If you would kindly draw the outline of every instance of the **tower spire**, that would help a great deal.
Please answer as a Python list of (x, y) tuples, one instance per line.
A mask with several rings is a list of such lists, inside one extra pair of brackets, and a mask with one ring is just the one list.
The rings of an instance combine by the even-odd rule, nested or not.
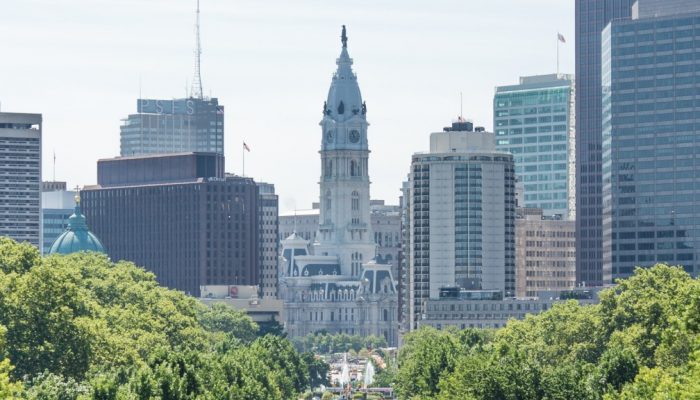
[(192, 97), (200, 99), (203, 99), (203, 92), (200, 68), (200, 62), (202, 50), (201, 51), (200, 30), (200, 17), (199, 0), (197, 0), (196, 19), (196, 44), (195, 55), (194, 78), (192, 83), (191, 94)]

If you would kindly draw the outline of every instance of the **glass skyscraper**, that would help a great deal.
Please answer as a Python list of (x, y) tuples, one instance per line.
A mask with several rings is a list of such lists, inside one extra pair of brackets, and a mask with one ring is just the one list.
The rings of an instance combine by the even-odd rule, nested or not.
[(602, 174), (601, 89), (601, 52), (600, 43), (602, 30), (612, 19), (629, 17), (633, 0), (576, 0), (575, 7), (576, 38), (576, 192), (577, 282), (592, 286), (600, 285), (611, 280), (610, 271), (603, 273), (602, 230)]
[(218, 99), (214, 98), (209, 99), (187, 98), (188, 99), (162, 100), (139, 99), (137, 103), (137, 114), (131, 114), (124, 120), (120, 130), (121, 156), (133, 156), (187, 152), (212, 152), (224, 155), (224, 107), (218, 104)]
[(514, 154), (516, 175), (524, 188), (524, 206), (543, 209), (544, 215), (558, 215), (566, 219), (573, 219), (575, 215), (574, 137), (575, 139), (574, 96), (574, 84), (572, 75), (550, 75), (521, 77), (519, 85), (503, 86), (497, 87), (494, 99), (494, 122), (497, 150)]
[(696, 275), (700, 272), (700, 221), (698, 217), (700, 186), (700, 141), (697, 132), (700, 126), (700, 60), (700, 13), (689, 13), (684, 8), (682, 15), (619, 20), (612, 21), (602, 33), (603, 186), (604, 214), (603, 219), (604, 269), (612, 271), (612, 279), (628, 277), (636, 266), (648, 266), (658, 262), (685, 266), (687, 271)]

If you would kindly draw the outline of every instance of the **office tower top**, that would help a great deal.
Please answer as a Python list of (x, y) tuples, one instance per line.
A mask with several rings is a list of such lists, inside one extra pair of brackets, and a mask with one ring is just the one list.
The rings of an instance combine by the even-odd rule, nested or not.
[(0, 189), (0, 197), (4, 199), (0, 204), (0, 236), (8, 236), (17, 241), (26, 241), (40, 248), (41, 242), (41, 190), (42, 114), (36, 114), (0, 112), (0, 174), (4, 182)]
[(145, 99), (137, 99), (137, 114), (131, 114), (124, 120), (120, 130), (121, 156), (137, 156), (142, 155), (187, 152), (212, 152), (224, 155), (224, 107), (219, 104), (216, 98), (206, 99), (186, 98), (171, 100)]
[(682, 13), (687, 14), (695, 12), (700, 12), (700, 3), (696, 0), (636, 0), (632, 6), (631, 15), (632, 19), (639, 19), (661, 17), (675, 15)]
[(118, 157), (98, 160), (98, 186), (112, 186), (160, 183), (171, 183), (196, 180), (202, 178), (224, 178), (224, 157), (214, 153), (191, 153), (182, 153), (127, 157)]
[(137, 102), (137, 112), (124, 119), (120, 131), (120, 156), (134, 156), (186, 152), (213, 152), (224, 155), (224, 106), (219, 105), (217, 98), (206, 97), (203, 93), (201, 71), (201, 60), (200, 19), (199, 0), (197, 0), (195, 32), (195, 44), (194, 77), (192, 83), (191, 92), (187, 98), (165, 100), (139, 98)]
[(603, 284), (602, 237), (602, 167), (601, 76), (601, 31), (612, 19), (630, 17), (632, 0), (576, 0), (575, 7), (576, 41), (576, 190), (577, 283), (585, 283), (589, 286), (598, 286)]
[(545, 215), (559, 215), (566, 219), (575, 219), (575, 123), (574, 80), (572, 75), (560, 74), (521, 77), (519, 84), (497, 87), (494, 99), (494, 122), (497, 150), (514, 153), (516, 175), (523, 186), (524, 207), (541, 208)]

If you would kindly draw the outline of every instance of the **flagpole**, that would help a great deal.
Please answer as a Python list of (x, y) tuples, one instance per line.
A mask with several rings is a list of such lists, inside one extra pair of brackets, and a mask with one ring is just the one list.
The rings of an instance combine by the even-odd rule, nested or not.
[(557, 34), (557, 39), (556, 37), (557, 45), (557, 67), (556, 72), (557, 70), (557, 76), (559, 76), (559, 66), (560, 68), (559, 60), (559, 56), (560, 52), (559, 47), (560, 40), (559, 38), (559, 34)]
[(242, 176), (245, 177), (245, 143), (243, 143), (242, 150)]

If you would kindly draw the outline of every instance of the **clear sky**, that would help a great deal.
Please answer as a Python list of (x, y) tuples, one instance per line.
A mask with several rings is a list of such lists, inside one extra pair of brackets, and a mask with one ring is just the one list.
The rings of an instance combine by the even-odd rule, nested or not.
[[(556, 34), (561, 31), (568, 42), (560, 46), (561, 73), (574, 73), (574, 2), (570, 0), (293, 0), (201, 0), (202, 71), (204, 94), (217, 98), (226, 107), (225, 140), (227, 171), (241, 174), (242, 140), (253, 150), (246, 154), (246, 175), (275, 184), (282, 211), (308, 208), (318, 197), (320, 130), (321, 111), (340, 50), (340, 26), (348, 25), (348, 47), (368, 111), (372, 197), (396, 204), (414, 152), (428, 150), (428, 134), (448, 125), (460, 113), (460, 91), (463, 95), (463, 115), (491, 131), (494, 86), (518, 83), (518, 76), (553, 73), (556, 69)], [(96, 183), (96, 160), (119, 155), (119, 121), (135, 110), (140, 86), (143, 98), (183, 98), (193, 73), (195, 0), (0, 0), (0, 99), (2, 111), (43, 113), (44, 180), (53, 179), (52, 157), (56, 151), (56, 180), (67, 180), (70, 187)]]

